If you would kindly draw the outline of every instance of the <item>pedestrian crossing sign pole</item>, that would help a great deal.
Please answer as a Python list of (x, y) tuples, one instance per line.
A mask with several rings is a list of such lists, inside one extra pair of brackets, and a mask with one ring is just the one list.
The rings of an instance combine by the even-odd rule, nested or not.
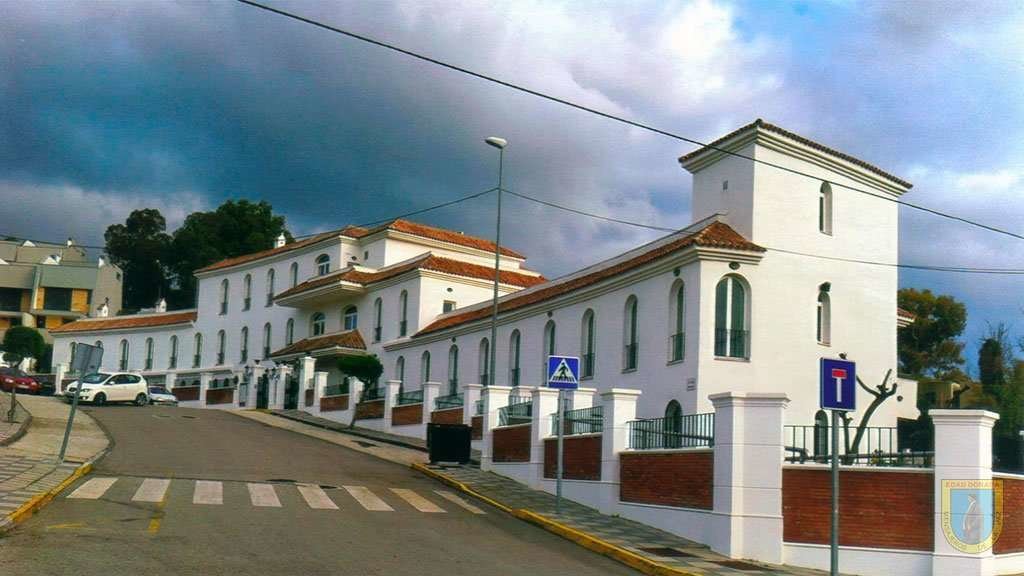
[(564, 447), (564, 429), (565, 415), (564, 390), (575, 390), (579, 388), (579, 357), (551, 355), (548, 359), (547, 381), (548, 387), (558, 389), (558, 395), (556, 417), (557, 443), (556, 499), (556, 513), (561, 513), (562, 503), (562, 490)]

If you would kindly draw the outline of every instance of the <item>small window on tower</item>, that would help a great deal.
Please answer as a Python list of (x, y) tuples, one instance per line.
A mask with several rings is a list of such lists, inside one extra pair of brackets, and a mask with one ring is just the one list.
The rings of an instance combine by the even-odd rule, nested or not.
[(456, 301), (445, 300), (443, 303), (443, 313), (447, 313), (453, 311), (456, 307)]
[(818, 225), (820, 233), (831, 235), (833, 228), (832, 224), (833, 214), (833, 194), (829, 183), (823, 182), (820, 188), (818, 203)]

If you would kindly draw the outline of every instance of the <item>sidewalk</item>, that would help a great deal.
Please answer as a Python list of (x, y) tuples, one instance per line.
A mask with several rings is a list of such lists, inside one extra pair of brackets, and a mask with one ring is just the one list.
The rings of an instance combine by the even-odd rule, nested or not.
[[(0, 392), (0, 446), (5, 446), (17, 440), (24, 432), (31, 419), (31, 415), (25, 410), (20, 401), (18, 402), (14, 422), (8, 422), (7, 418), (11, 400), (10, 393), (6, 392)], [(2, 473), (2, 468), (0, 468), (0, 473)], [(19, 394), (19, 401), (21, 397)]]
[[(276, 427), (315, 437), (397, 463), (409, 465), (457, 488), (465, 489), (514, 515), (649, 574), (712, 575), (733, 576), (756, 574), (763, 576), (825, 576), (825, 572), (795, 567), (771, 565), (730, 559), (714, 552), (705, 546), (643, 524), (619, 517), (600, 514), (597, 510), (566, 500), (561, 514), (556, 514), (554, 496), (542, 491), (533, 490), (510, 479), (470, 466), (425, 466), (426, 455), (418, 445), (421, 441), (363, 429), (350, 429), (347, 425), (314, 417), (299, 411), (260, 412), (249, 410), (237, 410), (235, 414)], [(360, 439), (377, 440), (378, 444)]]
[(56, 397), (18, 396), (19, 402), (31, 415), (31, 420), (24, 436), (7, 446), (0, 447), (0, 534), (40, 506), (71, 478), (85, 473), (88, 469), (88, 463), (101, 455), (106, 449), (109, 442), (105, 434), (91, 417), (80, 411), (76, 415), (66, 459), (63, 464), (58, 464), (57, 459), (70, 407)]

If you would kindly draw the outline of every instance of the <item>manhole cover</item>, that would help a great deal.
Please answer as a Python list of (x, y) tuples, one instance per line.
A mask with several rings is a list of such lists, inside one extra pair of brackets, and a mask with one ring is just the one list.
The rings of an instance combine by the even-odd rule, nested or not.
[(367, 442), (356, 440), (355, 442), (362, 447), (367, 448), (374, 447), (378, 446), (377, 445)]
[(638, 549), (644, 552), (664, 557), (697, 557), (696, 555), (678, 550), (673, 548), (665, 547), (642, 547)]
[(718, 561), (712, 561), (712, 562), (721, 566), (743, 571), (763, 571), (764, 568), (747, 562), (736, 560), (720, 560)]

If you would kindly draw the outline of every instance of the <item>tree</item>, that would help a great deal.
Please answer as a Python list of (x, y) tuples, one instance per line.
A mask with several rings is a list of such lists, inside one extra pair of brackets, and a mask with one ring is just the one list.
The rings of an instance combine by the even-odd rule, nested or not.
[(36, 329), (26, 326), (18, 326), (8, 329), (5, 333), (2, 346), (4, 361), (14, 363), (20, 362), (25, 358), (41, 359), (44, 354), (46, 345), (42, 335)]
[(194, 306), (196, 284), (193, 275), (195, 270), (221, 260), (272, 248), (277, 237), (283, 232), (288, 240), (293, 239), (285, 226), (285, 217), (273, 214), (272, 205), (264, 201), (254, 203), (244, 199), (239, 201), (229, 200), (220, 205), (216, 210), (208, 212), (195, 212), (189, 215), (170, 241), (169, 264), (174, 290), (170, 293), (169, 304), (175, 308)]
[(917, 378), (925, 376), (937, 376), (954, 369), (965, 361), (962, 356), (963, 344), (955, 339), (962, 334), (966, 324), (966, 306), (949, 295), (936, 295), (926, 289), (921, 291), (911, 288), (899, 290), (898, 297), (899, 306), (915, 315), (915, 322), (898, 330), (898, 352), (900, 373)]
[(171, 237), (165, 233), (166, 221), (157, 209), (141, 209), (131, 212), (124, 224), (115, 224), (108, 227), (105, 233), (106, 251), (112, 262), (122, 268), (124, 275), (124, 307), (128, 309), (137, 309), (154, 305), (160, 297), (167, 292), (166, 258)]
[(1012, 349), (1008, 343), (1008, 330), (1002, 323), (995, 326), (989, 326), (989, 335), (981, 340), (978, 355), (979, 381), (986, 393), (994, 397), (996, 401), (1001, 401), (1008, 374), (1009, 367), (1012, 363)]
[(379, 379), (383, 372), (383, 366), (376, 355), (361, 355), (357, 356), (342, 356), (338, 362), (338, 368), (342, 373), (356, 378), (371, 386), (375, 387)]

